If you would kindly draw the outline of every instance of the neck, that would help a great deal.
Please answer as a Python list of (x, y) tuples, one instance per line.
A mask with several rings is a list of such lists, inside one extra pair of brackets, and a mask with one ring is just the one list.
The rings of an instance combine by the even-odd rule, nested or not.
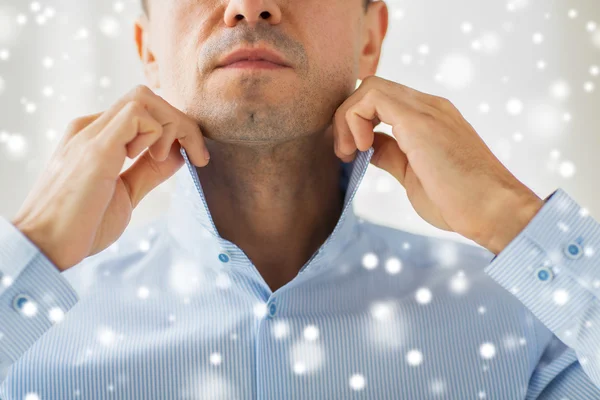
[(331, 127), (325, 132), (276, 144), (254, 143), (226, 143), (206, 140), (211, 156), (209, 164), (197, 170), (215, 226), (222, 237), (234, 243), (244, 251), (273, 291), (290, 281), (331, 233), (341, 216), (343, 199), (339, 186), (341, 162), (334, 154)]

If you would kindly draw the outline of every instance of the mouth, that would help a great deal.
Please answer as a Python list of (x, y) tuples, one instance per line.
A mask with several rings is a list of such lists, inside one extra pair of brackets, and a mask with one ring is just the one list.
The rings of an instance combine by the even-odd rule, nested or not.
[(258, 47), (256, 48), (241, 48), (229, 54), (220, 60), (216, 68), (222, 68), (226, 69), (231, 68), (240, 69), (238, 68), (249, 69), (273, 69), (292, 68), (282, 55), (271, 49), (266, 47)]
[(278, 69), (286, 69), (290, 67), (259, 59), (252, 60), (248, 59), (249, 60), (243, 60), (237, 61), (232, 63), (218, 68), (227, 69), (252, 69), (250, 70), (259, 69), (275, 70)]

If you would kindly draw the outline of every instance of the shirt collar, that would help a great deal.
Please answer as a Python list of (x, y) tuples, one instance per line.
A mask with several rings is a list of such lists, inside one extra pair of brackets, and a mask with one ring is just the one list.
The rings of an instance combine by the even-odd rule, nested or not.
[[(199, 260), (206, 261), (206, 265), (215, 265), (225, 267), (243, 267), (252, 263), (238, 246), (220, 236), (216, 228), (194, 165), (190, 161), (184, 148), (182, 146), (180, 151), (186, 163), (176, 174), (176, 189), (171, 196), (171, 201), (166, 216), (167, 228), (179, 246)], [(348, 244), (356, 238), (357, 232), (356, 226), (359, 221), (353, 209), (352, 202), (370, 162), (374, 149), (372, 147), (365, 151), (358, 150), (355, 159), (349, 163), (339, 162), (342, 166), (339, 182), (340, 187), (345, 194), (344, 199), (343, 211), (333, 231), (313, 256), (301, 270), (315, 269), (319, 266), (331, 264), (340, 254)], [(204, 245), (206, 241), (211, 242), (208, 246)], [(215, 262), (210, 262), (211, 257)]]

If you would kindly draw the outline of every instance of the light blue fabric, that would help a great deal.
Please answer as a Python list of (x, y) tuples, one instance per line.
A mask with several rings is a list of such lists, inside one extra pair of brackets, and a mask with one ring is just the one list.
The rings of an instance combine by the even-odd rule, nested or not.
[(130, 227), (114, 245), (61, 274), (42, 253), (5, 219), (0, 218), (0, 336), (0, 399), (56, 399), (559, 399), (600, 399), (600, 311), (600, 270), (594, 250), (600, 244), (599, 224), (560, 188), (555, 191), (523, 232), (497, 257), (482, 247), (407, 232), (373, 223), (356, 216), (351, 204), (373, 154), (373, 147), (345, 166), (339, 182), (346, 190), (344, 211), (332, 234), (293, 280), (273, 294), (244, 252), (234, 244), (220, 237), (211, 218), (197, 175), (182, 149), (187, 165), (177, 172), (177, 188), (168, 212), (145, 226)]

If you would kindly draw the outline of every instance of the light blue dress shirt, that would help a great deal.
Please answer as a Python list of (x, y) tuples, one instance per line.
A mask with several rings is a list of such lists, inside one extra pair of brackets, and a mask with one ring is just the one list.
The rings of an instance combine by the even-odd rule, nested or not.
[(6, 219), (0, 219), (0, 398), (4, 400), (121, 399), (558, 399), (600, 399), (600, 271), (594, 251), (600, 244), (599, 224), (560, 188), (546, 198), (544, 206), (523, 231), (497, 256), (482, 247), (408, 232), (379, 225), (354, 215), (352, 201), (373, 155), (373, 147), (343, 166), (340, 183), (345, 195), (343, 212), (333, 232), (293, 280), (273, 293), (240, 247), (218, 235), (194, 167), (181, 149), (187, 165), (176, 173), (177, 188), (167, 213), (146, 225), (129, 228), (114, 245), (62, 273)]

